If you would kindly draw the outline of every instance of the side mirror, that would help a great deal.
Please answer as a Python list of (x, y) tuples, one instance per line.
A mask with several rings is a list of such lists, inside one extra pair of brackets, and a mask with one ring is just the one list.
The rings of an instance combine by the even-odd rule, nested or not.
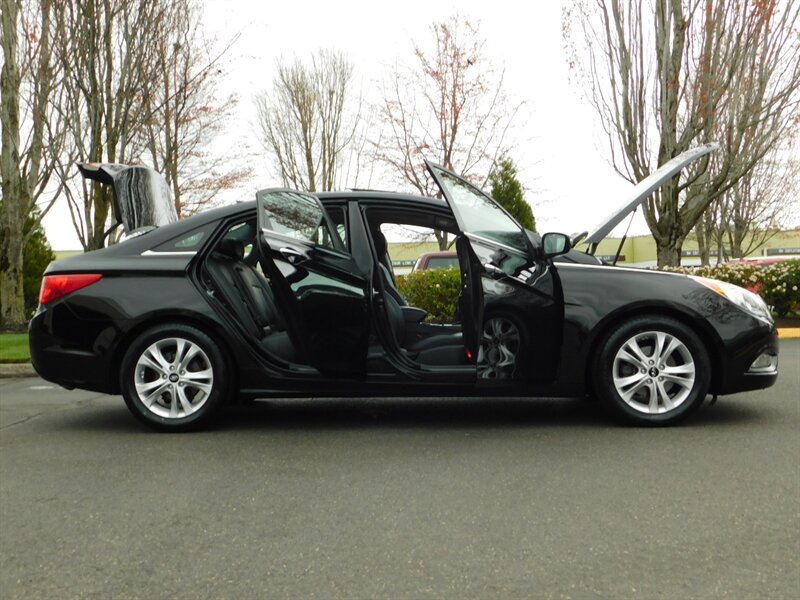
[(568, 252), (572, 247), (570, 240), (570, 237), (565, 234), (552, 232), (551, 233), (547, 233), (542, 236), (542, 243), (543, 253), (545, 258), (551, 258)]

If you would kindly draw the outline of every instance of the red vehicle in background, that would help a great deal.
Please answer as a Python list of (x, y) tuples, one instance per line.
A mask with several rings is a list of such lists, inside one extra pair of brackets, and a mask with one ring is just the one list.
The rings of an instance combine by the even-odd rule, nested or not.
[(422, 254), (418, 259), (411, 272), (433, 269), (454, 267), (458, 268), (459, 265), (456, 251), (441, 251)]
[(800, 255), (788, 255), (769, 256), (753, 258), (739, 258), (732, 262), (742, 263), (757, 266), (768, 266), (782, 262), (800, 259)]

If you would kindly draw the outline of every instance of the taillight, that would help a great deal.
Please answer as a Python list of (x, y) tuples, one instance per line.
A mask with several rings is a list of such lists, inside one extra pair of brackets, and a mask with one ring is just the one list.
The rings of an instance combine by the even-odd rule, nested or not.
[(99, 281), (103, 276), (99, 274), (66, 274), (64, 275), (50, 275), (43, 278), (41, 287), (39, 301), (41, 305), (52, 301)]

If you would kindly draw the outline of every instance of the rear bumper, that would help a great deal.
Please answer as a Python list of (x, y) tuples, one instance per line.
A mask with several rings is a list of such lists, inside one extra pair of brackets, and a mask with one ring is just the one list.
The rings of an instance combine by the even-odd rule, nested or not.
[[(40, 377), (46, 380), (68, 388), (78, 388), (105, 393), (117, 393), (117, 384), (111, 364), (111, 345), (117, 338), (119, 331), (108, 321), (102, 321), (78, 319), (72, 314), (58, 316), (62, 312), (70, 309), (62, 303), (57, 303), (51, 308), (40, 308), (29, 324), (29, 344), (32, 365)], [(59, 327), (68, 329), (62, 332)]]

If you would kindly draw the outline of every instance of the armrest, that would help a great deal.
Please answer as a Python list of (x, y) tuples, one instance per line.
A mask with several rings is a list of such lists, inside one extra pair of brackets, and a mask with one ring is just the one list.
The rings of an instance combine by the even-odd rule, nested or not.
[(416, 307), (408, 306), (400, 306), (404, 317), (405, 322), (410, 323), (419, 323), (427, 316), (427, 312), (424, 310)]

